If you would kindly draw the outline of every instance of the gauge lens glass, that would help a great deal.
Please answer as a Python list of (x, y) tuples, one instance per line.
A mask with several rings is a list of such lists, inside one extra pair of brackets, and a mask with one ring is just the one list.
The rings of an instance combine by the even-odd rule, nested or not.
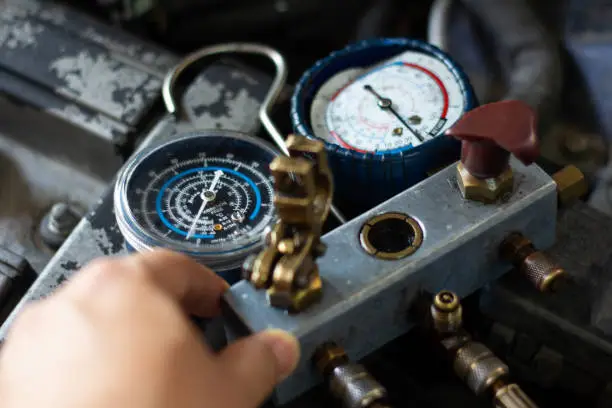
[(462, 116), (466, 108), (466, 89), (455, 71), (442, 61), (430, 55), (410, 50), (365, 71), (353, 69), (342, 72), (333, 77), (320, 88), (313, 102), (311, 113), (311, 122), (315, 135), (328, 142), (355, 151), (381, 154), (400, 150), (407, 150), (420, 145), (442, 134)]
[(260, 241), (264, 229), (274, 221), (273, 182), (268, 166), (276, 154), (273, 149), (245, 138), (231, 137), (225, 135), (192, 137), (168, 144), (150, 153), (134, 167), (126, 186), (127, 204), (134, 222), (152, 238), (163, 243), (168, 247), (194, 251), (214, 251), (225, 252), (254, 244)]

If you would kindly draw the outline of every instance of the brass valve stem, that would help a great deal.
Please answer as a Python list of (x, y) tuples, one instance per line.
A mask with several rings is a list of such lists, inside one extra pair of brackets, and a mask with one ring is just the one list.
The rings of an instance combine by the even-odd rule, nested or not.
[(434, 298), (430, 311), (434, 330), (441, 335), (446, 335), (455, 333), (461, 329), (462, 325), (462, 307), (458, 296), (452, 292), (448, 291), (440, 291)]
[(328, 384), (331, 394), (342, 403), (343, 408), (391, 408), (385, 402), (387, 395), (387, 391), (362, 365), (351, 362), (343, 349), (335, 343), (326, 343), (320, 347), (314, 354), (313, 361), (317, 369), (324, 377)]
[(502, 258), (513, 263), (530, 282), (541, 292), (553, 292), (557, 290), (560, 283), (564, 281), (566, 277), (565, 270), (552, 261), (548, 256), (535, 248), (531, 241), (519, 233), (512, 233), (501, 245), (500, 250)]

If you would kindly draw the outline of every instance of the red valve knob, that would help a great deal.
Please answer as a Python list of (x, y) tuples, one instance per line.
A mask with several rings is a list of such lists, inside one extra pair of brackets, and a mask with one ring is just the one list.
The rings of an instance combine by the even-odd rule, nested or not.
[(511, 153), (526, 165), (533, 163), (539, 155), (539, 146), (536, 134), (536, 116), (533, 110), (523, 102), (517, 101), (502, 101), (481, 106), (466, 113), (446, 134), (462, 141), (461, 161), (465, 169), (475, 177), (482, 179), (497, 177), (507, 169)]

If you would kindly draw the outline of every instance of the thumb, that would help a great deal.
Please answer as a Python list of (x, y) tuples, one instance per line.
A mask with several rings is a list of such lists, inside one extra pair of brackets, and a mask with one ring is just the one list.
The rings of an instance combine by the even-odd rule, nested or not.
[(226, 396), (231, 400), (226, 402), (225, 406), (235, 408), (249, 408), (259, 406), (267, 397), (276, 385), (293, 372), (299, 360), (300, 352), (299, 344), (296, 338), (289, 333), (279, 330), (268, 330), (238, 341), (227, 347), (218, 357), (224, 374), (223, 382), (239, 386), (240, 391)]

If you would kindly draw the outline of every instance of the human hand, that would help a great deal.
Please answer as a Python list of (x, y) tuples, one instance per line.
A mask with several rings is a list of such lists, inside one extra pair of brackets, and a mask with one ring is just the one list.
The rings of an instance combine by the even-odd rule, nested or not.
[(293, 336), (278, 331), (260, 333), (232, 344), (218, 354), (214, 354), (201, 340), (199, 334), (188, 318), (188, 314), (211, 318), (218, 314), (221, 294), (227, 289), (227, 284), (208, 269), (183, 256), (165, 251), (157, 251), (128, 257), (98, 260), (86, 267), (49, 298), (26, 306), (14, 323), (0, 354), (0, 400), (3, 408), (235, 408), (254, 408), (261, 404), (277, 383), (292, 372), (299, 357), (299, 345)]

